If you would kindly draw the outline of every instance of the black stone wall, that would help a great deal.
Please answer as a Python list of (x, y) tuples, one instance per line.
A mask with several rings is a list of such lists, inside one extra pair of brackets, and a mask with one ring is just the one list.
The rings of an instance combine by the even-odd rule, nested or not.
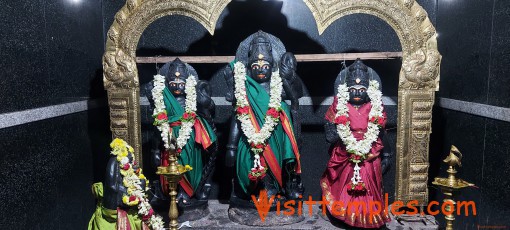
[[(0, 129), (0, 215), (0, 229), (84, 229), (93, 212), (95, 204), (91, 191), (91, 184), (102, 179), (111, 135), (109, 131), (108, 109), (101, 108), (36, 122)], [(102, 73), (101, 56), (104, 51), (102, 12), (102, 2), (98, 0), (81, 1), (69, 0), (48, 1), (38, 0), (22, 0), (18, 1), (2, 1), (0, 11), (0, 114), (89, 99), (96, 99), (106, 101), (102, 83)]]
[(104, 48), (101, 0), (86, 1), (76, 0), (39, 1), (17, 1), (3, 2), (0, 11), (1, 40), (0, 65), (2, 77), (0, 88), (0, 113), (10, 112), (68, 102), (77, 101), (88, 98), (93, 88), (95, 93), (104, 93), (100, 84), (102, 80), (101, 58)]
[[(509, 96), (510, 90), (509, 66), (510, 62), (510, 2), (502, 0), (473, 0), (469, 1), (438, 1), (437, 16), (438, 46), (442, 56), (440, 90), (437, 95), (442, 97), (508, 108), (510, 104)], [(459, 171), (459, 177), (477, 185), (479, 189), (466, 188), (458, 199), (476, 201), (477, 216), (459, 217), (457, 222), (459, 229), (470, 229), (494, 226), (510, 226), (510, 196), (507, 191), (510, 187), (509, 173), (510, 149), (509, 141), (510, 135), (510, 123), (436, 107), (434, 112), (430, 154), (431, 162), (430, 179), (438, 175), (445, 177), (447, 167), (440, 161), (448, 155), (451, 144), (457, 146), (463, 154), (462, 167)], [(437, 189), (432, 187), (430, 199), (442, 200), (443, 197)]]

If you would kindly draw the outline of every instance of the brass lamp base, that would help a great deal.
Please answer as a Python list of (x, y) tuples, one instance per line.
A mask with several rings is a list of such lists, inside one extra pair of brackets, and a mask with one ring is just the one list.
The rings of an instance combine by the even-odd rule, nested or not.
[(175, 161), (168, 166), (162, 166), (158, 167), (156, 174), (164, 176), (167, 180), (169, 185), (170, 205), (168, 216), (170, 220), (169, 225), (169, 229), (174, 230), (178, 230), (178, 223), (177, 219), (179, 215), (178, 211), (176, 198), (177, 194), (177, 189), (178, 183), (181, 179), (183, 175), (186, 170), (183, 165), (177, 165)]
[(452, 145), (449, 156), (443, 161), (449, 165), (447, 172), (448, 174), (448, 178), (435, 177), (433, 183), (431, 184), (439, 186), (445, 196), (444, 203), (451, 203), (451, 205), (446, 205), (445, 211), (451, 214), (445, 215), (446, 222), (447, 224), (445, 230), (454, 230), (453, 225), (455, 218), (454, 213), (452, 209), (455, 209), (455, 202), (453, 199), (454, 194), (458, 192), (462, 189), (467, 187), (474, 186), (474, 184), (465, 181), (456, 177), (455, 175), (457, 172), (455, 168), (456, 165), (461, 166), (461, 161), (462, 155), (456, 147)]

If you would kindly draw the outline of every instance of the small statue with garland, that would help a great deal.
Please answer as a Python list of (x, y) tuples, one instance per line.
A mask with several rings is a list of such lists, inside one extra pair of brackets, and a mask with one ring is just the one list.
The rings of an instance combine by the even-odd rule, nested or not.
[[(160, 73), (154, 76), (152, 93), (149, 97), (154, 119), (154, 124), (161, 134), (161, 138), (153, 138), (152, 143), (151, 155), (154, 168), (169, 165), (169, 136), (176, 138), (176, 151), (178, 155), (177, 159), (179, 164), (186, 165), (192, 170), (187, 171), (180, 182), (177, 198), (181, 216), (179, 220), (196, 220), (208, 215), (208, 199), (211, 187), (210, 180), (211, 173), (214, 169), (217, 149), (215, 127), (213, 120), (215, 105), (211, 97), (211, 90), (209, 84), (205, 81), (199, 80), (194, 68), (178, 59), (163, 65)], [(155, 207), (168, 208), (169, 201), (167, 179), (161, 176), (159, 182), (153, 183), (155, 195), (151, 202)]]
[(110, 146), (112, 149), (110, 158), (107, 164), (104, 186), (101, 182), (93, 184), (92, 190), (98, 201), (96, 210), (89, 223), (88, 230), (146, 230), (150, 229), (159, 230), (163, 229), (163, 219), (154, 212), (149, 202), (148, 191), (148, 186), (149, 182), (144, 175), (141, 169), (134, 158), (134, 149), (123, 140), (116, 138), (111, 142)]
[[(340, 72), (335, 83), (335, 95), (333, 103), (327, 111), (325, 129), (327, 141), (332, 144), (330, 151), (330, 158), (325, 171), (320, 181), (323, 195), (328, 202), (327, 208), (332, 217), (339, 220), (352, 227), (369, 228), (379, 228), (390, 220), (383, 199), (383, 173), (387, 171), (390, 165), (391, 149), (385, 134), (385, 128), (387, 117), (382, 103), (381, 80), (375, 71), (364, 64), (359, 58), (351, 65)], [(371, 202), (379, 202), (379, 214), (373, 214), (368, 210), (378, 207), (368, 207)], [(336, 201), (343, 205), (342, 207), (333, 207)], [(357, 203), (362, 205), (348, 205)], [(377, 209), (372, 211), (377, 213)]]

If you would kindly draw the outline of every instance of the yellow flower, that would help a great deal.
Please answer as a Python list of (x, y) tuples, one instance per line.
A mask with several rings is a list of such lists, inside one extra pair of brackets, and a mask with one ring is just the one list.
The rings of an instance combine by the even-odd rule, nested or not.
[(125, 204), (129, 204), (129, 197), (124, 195), (122, 198), (123, 203)]
[(128, 146), (128, 148), (129, 152), (133, 153), (134, 151), (134, 149), (130, 146)]
[(130, 206), (134, 206), (138, 204), (139, 203), (138, 199), (132, 200), (134, 201), (129, 201), (129, 196), (123, 196), (122, 199), (123, 203)]
[(123, 180), (123, 186), (127, 188), (128, 188), (132, 185), (126, 180)]
[(185, 165), (185, 169), (188, 171), (190, 171), (194, 169), (189, 165)]
[(132, 168), (131, 168), (127, 170), (120, 170), (120, 172), (123, 176), (127, 177), (125, 176), (129, 176), (133, 174), (134, 174), (134, 172)]
[(139, 179), (141, 179), (145, 180), (146, 178), (143, 174), (139, 174), (138, 178), (139, 176)]
[(119, 155), (127, 157), (128, 155), (128, 150), (127, 152), (126, 148), (121, 148)]
[(114, 148), (113, 150), (112, 148), (111, 154), (114, 155), (119, 155), (120, 151), (120, 149), (118, 148)]
[(122, 147), (125, 143), (122, 139), (116, 138), (111, 142), (110, 147), (113, 148), (117, 148)]

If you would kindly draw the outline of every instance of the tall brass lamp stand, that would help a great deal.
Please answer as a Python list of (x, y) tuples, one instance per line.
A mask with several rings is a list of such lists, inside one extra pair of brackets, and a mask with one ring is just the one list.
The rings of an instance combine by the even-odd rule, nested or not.
[(459, 178), (456, 178), (455, 174), (457, 173), (455, 166), (457, 165), (461, 168), (461, 163), (462, 155), (456, 147), (452, 145), (449, 156), (442, 161), (449, 165), (449, 167), (447, 170), (448, 178), (435, 177), (432, 184), (439, 186), (445, 196), (444, 202), (447, 203), (447, 202), (452, 204), (446, 206), (445, 211), (450, 214), (445, 215), (446, 223), (446, 230), (454, 230), (453, 225), (455, 218), (454, 214), (455, 208), (455, 202), (453, 199), (454, 194), (458, 193), (462, 189), (466, 187), (474, 186), (474, 184), (465, 181)]
[(170, 220), (169, 225), (169, 229), (174, 230), (178, 230), (178, 223), (177, 219), (179, 214), (178, 211), (176, 198), (177, 194), (177, 189), (178, 183), (181, 179), (183, 175), (187, 170), (184, 166), (178, 164), (177, 159), (176, 151), (173, 149), (169, 149), (169, 166), (159, 166), (157, 170), (156, 174), (164, 176), (167, 180), (169, 185), (170, 205), (169, 211), (168, 215)]

